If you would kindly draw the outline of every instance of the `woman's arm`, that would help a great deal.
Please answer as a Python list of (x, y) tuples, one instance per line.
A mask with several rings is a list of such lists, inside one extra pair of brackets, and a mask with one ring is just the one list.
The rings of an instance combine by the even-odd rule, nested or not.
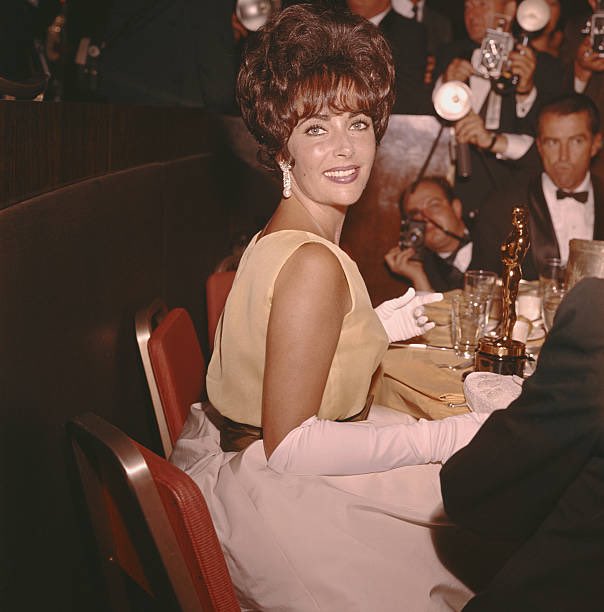
[(351, 309), (352, 303), (346, 278), (338, 258), (326, 247), (317, 243), (308, 243), (296, 250), (282, 268), (275, 282), (273, 297), (267, 332), (265, 371), (263, 385), (262, 422), (265, 452), (268, 457), (289, 432), (318, 412), (345, 315)]

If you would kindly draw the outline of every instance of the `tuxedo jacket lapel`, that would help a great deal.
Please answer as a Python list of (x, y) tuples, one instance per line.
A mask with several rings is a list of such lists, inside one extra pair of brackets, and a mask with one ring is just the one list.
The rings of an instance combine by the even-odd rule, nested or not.
[(604, 240), (604, 186), (598, 177), (596, 177), (592, 172), (592, 182), (594, 193), (594, 210), (595, 214), (594, 227), (594, 234), (593, 238), (596, 240)]

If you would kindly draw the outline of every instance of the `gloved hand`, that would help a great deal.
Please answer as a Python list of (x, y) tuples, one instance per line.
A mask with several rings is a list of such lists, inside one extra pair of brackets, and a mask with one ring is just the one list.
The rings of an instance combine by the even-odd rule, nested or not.
[(307, 475), (347, 475), (380, 472), (403, 466), (446, 461), (458, 450), (469, 443), (489, 414), (468, 413), (434, 421), (421, 420), (411, 424), (392, 424), (380, 426), (368, 421), (340, 423), (311, 417), (287, 434), (268, 459), (268, 466), (277, 472)]
[(430, 293), (416, 297), (414, 288), (409, 288), (405, 294), (397, 298), (384, 302), (374, 309), (386, 332), (390, 342), (402, 341), (420, 335), (433, 328), (435, 324), (429, 321), (425, 313), (424, 304), (441, 301), (443, 297), (442, 293)]

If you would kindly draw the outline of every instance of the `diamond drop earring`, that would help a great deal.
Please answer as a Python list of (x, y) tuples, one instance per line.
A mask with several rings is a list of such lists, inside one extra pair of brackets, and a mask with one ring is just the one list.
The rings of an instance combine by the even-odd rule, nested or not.
[(280, 161), (279, 166), (282, 171), (283, 175), (283, 198), (288, 198), (292, 195), (291, 186), (291, 172), (290, 174), (291, 164), (284, 161)]

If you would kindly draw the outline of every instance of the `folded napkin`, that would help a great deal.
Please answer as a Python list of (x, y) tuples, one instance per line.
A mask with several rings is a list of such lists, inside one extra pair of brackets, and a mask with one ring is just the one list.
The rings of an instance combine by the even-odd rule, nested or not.
[(465, 400), (461, 378), (462, 371), (454, 371), (437, 367), (436, 363), (458, 363), (460, 358), (451, 352), (428, 349), (399, 348), (391, 347), (382, 361), (383, 375), (380, 385), (375, 389), (375, 403), (387, 406), (418, 418), (438, 419), (467, 412), (464, 406), (450, 407), (449, 404), (464, 404)]
[(482, 413), (490, 413), (496, 410), (507, 408), (511, 402), (515, 400), (521, 393), (524, 380), (516, 375), (512, 376), (486, 372), (472, 372), (466, 378), (463, 385), (466, 399), (468, 405), (472, 411)]

